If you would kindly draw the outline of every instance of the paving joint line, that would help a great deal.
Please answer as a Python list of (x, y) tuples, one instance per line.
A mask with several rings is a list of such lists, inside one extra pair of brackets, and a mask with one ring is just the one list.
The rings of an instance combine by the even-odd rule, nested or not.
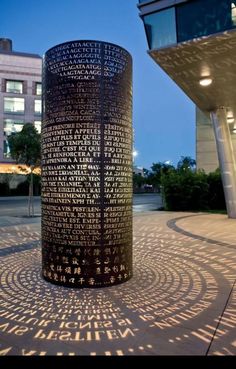
[(201, 241), (206, 242), (209, 244), (214, 244), (220, 246), (222, 246), (233, 249), (235, 250), (236, 246), (236, 245), (227, 243), (222, 241), (219, 241), (202, 236), (194, 234), (190, 232), (186, 231), (182, 228), (177, 225), (176, 223), (180, 220), (185, 219), (191, 217), (198, 216), (196, 215), (188, 215), (190, 216), (185, 216), (172, 219), (166, 222), (167, 227), (173, 230), (178, 233), (185, 235), (191, 238), (200, 240)]
[(235, 280), (231, 289), (228, 297), (226, 301), (225, 305), (221, 314), (218, 322), (214, 332), (211, 339), (211, 342), (210, 342), (207, 350), (205, 356), (209, 356), (208, 355), (209, 352), (215, 337), (220, 324), (225, 311), (227, 307), (229, 301), (234, 289), (236, 282), (236, 280)]

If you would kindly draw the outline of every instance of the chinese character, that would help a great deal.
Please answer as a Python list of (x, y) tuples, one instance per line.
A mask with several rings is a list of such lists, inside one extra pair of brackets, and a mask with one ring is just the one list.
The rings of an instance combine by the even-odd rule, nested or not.
[(78, 260), (76, 257), (73, 257), (72, 260), (72, 264), (77, 265), (79, 265)]
[(81, 268), (79, 267), (75, 268), (74, 269), (73, 275), (74, 274), (79, 274), (77, 275), (81, 274)]
[(68, 258), (69, 257), (62, 256), (62, 263), (67, 264), (69, 263)]
[(61, 265), (57, 265), (56, 269), (58, 272), (62, 272), (62, 266)]
[(115, 277), (113, 276), (110, 277), (110, 282), (113, 283), (115, 282)]
[(95, 279), (93, 278), (89, 278), (88, 282), (90, 285), (94, 285), (95, 283)]

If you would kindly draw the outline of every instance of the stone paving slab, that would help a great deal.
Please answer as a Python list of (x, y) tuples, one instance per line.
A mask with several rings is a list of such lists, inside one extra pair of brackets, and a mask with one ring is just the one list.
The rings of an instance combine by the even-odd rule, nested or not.
[[(134, 277), (122, 285), (99, 289), (72, 289), (50, 284), (41, 278), (40, 219), (31, 224), (1, 226), (0, 265), (0, 355), (60, 355), (81, 356), (164, 355), (236, 355), (235, 333), (236, 319), (236, 249), (227, 245), (233, 246), (233, 238), (222, 238), (219, 243), (216, 235), (222, 222), (227, 225), (227, 233), (234, 232), (235, 222), (227, 222), (216, 215), (210, 214), (208, 220), (211, 230), (207, 230), (205, 216), (188, 213), (158, 212), (145, 212), (134, 215)], [(214, 218), (217, 226), (214, 234)], [(178, 230), (184, 226), (184, 234)]]

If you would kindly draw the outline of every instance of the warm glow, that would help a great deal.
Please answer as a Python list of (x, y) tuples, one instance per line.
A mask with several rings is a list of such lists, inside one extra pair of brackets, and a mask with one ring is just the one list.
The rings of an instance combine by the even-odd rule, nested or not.
[[(30, 169), (25, 165), (14, 165), (11, 163), (6, 163), (4, 164), (0, 164), (0, 173), (16, 174), (20, 174), (25, 175), (29, 173), (30, 171)], [(38, 167), (34, 169), (33, 173), (40, 175), (41, 173), (41, 168)]]
[(199, 82), (200, 85), (205, 87), (211, 85), (212, 83), (212, 79), (209, 77), (204, 77), (206, 78), (202, 78)]

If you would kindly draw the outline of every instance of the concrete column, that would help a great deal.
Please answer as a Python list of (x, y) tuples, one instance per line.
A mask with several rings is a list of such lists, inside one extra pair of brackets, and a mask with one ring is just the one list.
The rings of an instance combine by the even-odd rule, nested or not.
[(228, 217), (236, 219), (236, 164), (233, 149), (229, 127), (227, 122), (226, 109), (222, 107), (213, 112), (210, 113), (211, 119), (213, 124), (216, 142), (218, 156), (222, 179), (224, 191)]

